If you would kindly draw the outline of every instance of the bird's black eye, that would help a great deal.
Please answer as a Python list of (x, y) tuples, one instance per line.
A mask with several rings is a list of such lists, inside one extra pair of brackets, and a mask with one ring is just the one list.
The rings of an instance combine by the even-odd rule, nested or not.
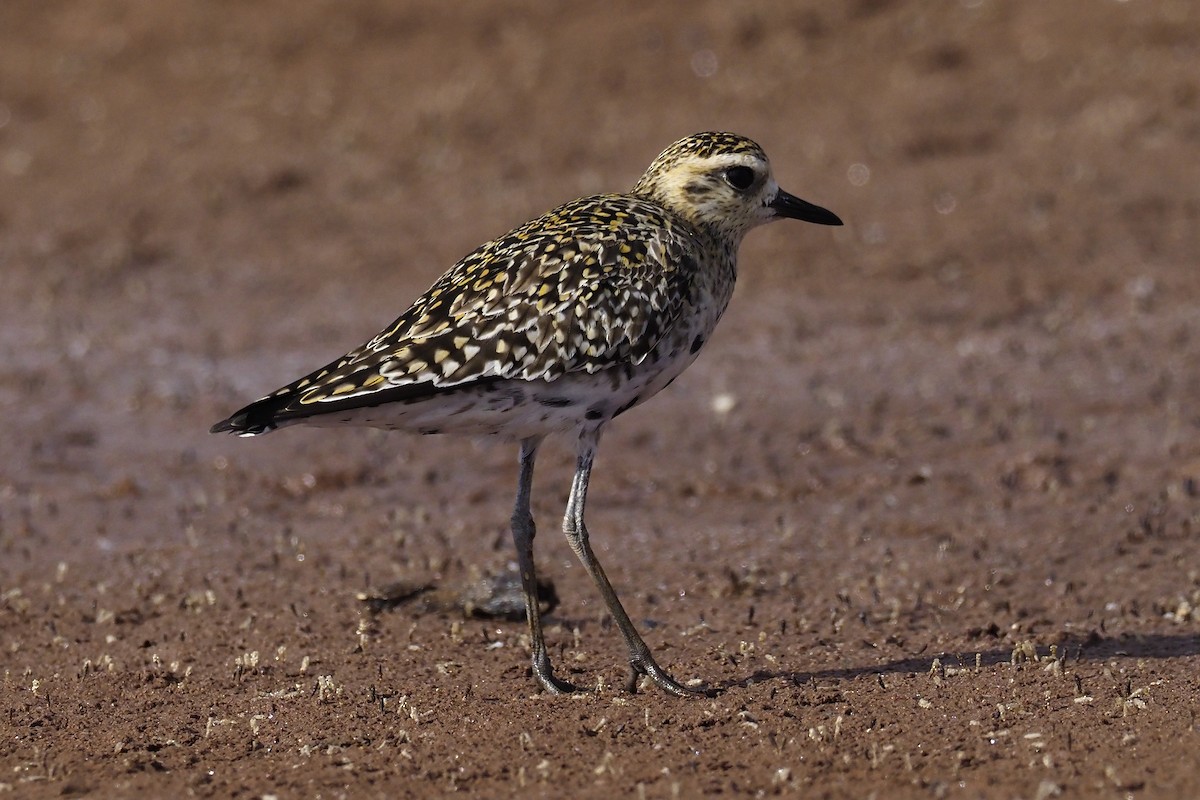
[(749, 167), (743, 166), (735, 166), (725, 170), (724, 177), (727, 183), (736, 190), (740, 191), (744, 191), (748, 189), (753, 185), (756, 176), (754, 170)]

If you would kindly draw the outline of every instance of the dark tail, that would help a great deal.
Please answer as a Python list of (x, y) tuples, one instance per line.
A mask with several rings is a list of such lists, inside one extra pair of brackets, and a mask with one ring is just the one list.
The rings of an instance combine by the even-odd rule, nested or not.
[[(228, 432), (240, 436), (253, 436), (267, 433), (279, 427), (299, 422), (312, 417), (393, 403), (408, 403), (417, 402), (444, 393), (450, 393), (473, 387), (477, 388), (491, 384), (500, 379), (490, 377), (451, 387), (437, 387), (428, 382), (391, 387), (341, 399), (327, 399), (307, 404), (299, 400), (303, 393), (321, 387), (316, 381), (326, 379), (325, 383), (332, 385), (337, 382), (326, 378), (332, 368), (327, 367), (243, 408), (209, 428), (212, 433)], [(338, 380), (347, 380), (343, 375)]]
[(252, 436), (267, 433), (278, 427), (277, 414), (288, 405), (292, 398), (290, 394), (279, 396), (273, 395), (261, 399), (241, 409), (226, 419), (214, 424), (210, 429), (210, 433), (228, 432), (240, 436)]

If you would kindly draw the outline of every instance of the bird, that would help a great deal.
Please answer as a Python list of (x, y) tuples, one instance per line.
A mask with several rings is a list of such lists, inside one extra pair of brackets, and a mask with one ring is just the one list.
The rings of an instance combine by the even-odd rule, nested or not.
[(533, 548), (536, 528), (530, 505), (535, 461), (545, 437), (566, 433), (575, 436), (575, 469), (561, 529), (600, 594), (628, 649), (628, 691), (635, 692), (643, 676), (671, 695), (686, 696), (704, 692), (676, 680), (660, 666), (630, 619), (591, 546), (583, 512), (601, 434), (615, 417), (656, 395), (694, 361), (731, 300), (736, 276), (738, 248), (748, 230), (784, 218), (831, 226), (843, 224), (838, 215), (780, 189), (763, 148), (745, 136), (724, 132), (702, 132), (679, 139), (660, 153), (629, 192), (578, 198), (481, 245), (457, 262), (391, 324), (360, 347), (239, 410), (211, 427), (211, 432), (253, 437), (295, 424), (322, 426), (360, 425), (425, 434), (496, 436), (519, 445), (518, 481), (511, 522), (530, 637), (532, 675), (546, 694), (566, 694), (580, 689), (554, 674), (541, 623)]

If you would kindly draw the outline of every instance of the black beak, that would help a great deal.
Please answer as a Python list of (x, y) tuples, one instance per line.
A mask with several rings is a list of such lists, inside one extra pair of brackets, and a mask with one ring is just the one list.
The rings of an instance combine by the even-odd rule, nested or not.
[(774, 200), (769, 205), (775, 212), (776, 216), (795, 219), (823, 225), (838, 226), (843, 225), (842, 219), (826, 209), (798, 198), (780, 189)]

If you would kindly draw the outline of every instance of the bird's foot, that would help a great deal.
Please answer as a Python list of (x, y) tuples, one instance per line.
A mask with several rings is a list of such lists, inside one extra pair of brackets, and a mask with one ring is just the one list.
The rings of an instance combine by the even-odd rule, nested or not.
[(638, 681), (642, 675), (646, 676), (662, 690), (676, 696), (683, 697), (702, 696), (707, 693), (702, 689), (687, 687), (677, 681), (658, 665), (650, 655), (633, 655), (630, 660), (630, 668), (626, 688), (631, 693), (636, 693)]
[(551, 666), (548, 659), (541, 660), (535, 659), (532, 668), (533, 674), (545, 693), (552, 695), (574, 694), (581, 692), (579, 688), (554, 676)]

